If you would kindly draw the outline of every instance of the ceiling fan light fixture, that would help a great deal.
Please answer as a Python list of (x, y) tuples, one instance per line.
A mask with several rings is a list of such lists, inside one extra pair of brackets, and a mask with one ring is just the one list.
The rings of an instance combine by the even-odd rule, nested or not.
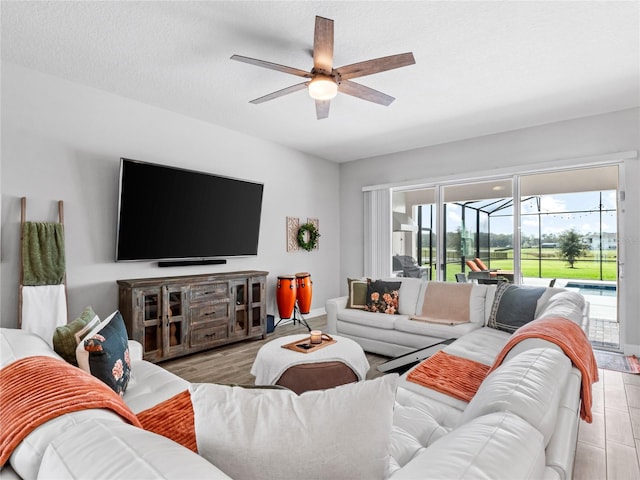
[(316, 100), (331, 100), (338, 94), (338, 85), (333, 77), (326, 75), (316, 75), (311, 81), (308, 86), (309, 95)]

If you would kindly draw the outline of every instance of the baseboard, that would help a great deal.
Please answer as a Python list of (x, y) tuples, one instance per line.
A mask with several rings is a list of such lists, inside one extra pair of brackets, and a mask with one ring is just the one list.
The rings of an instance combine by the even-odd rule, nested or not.
[(318, 308), (316, 309), (312, 309), (309, 313), (305, 315), (305, 318), (309, 319), (319, 317), (327, 314), (325, 308)]
[[(303, 315), (306, 320), (312, 319), (318, 317), (326, 315), (326, 311), (325, 308), (319, 308), (315, 309), (311, 309), (309, 313)], [(277, 313), (274, 316), (276, 322), (281, 319)]]
[(640, 345), (632, 344), (625, 344), (623, 348), (623, 353), (626, 355), (635, 355), (639, 357), (640, 357)]

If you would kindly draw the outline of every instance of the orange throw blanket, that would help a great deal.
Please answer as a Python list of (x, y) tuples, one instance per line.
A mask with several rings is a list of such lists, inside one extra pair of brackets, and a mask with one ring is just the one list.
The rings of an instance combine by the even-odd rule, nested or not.
[(441, 350), (420, 364), (408, 374), (407, 380), (435, 390), (461, 400), (468, 402), (472, 399), (488, 372), (490, 367), (481, 363), (468, 359), (448, 354)]
[(0, 370), (0, 404), (2, 408), (0, 415), (0, 466), (4, 466), (16, 446), (37, 427), (54, 418), (67, 413), (94, 408), (110, 409), (135, 426), (140, 426), (139, 421), (120, 397), (104, 383), (86, 372), (59, 359), (45, 356), (35, 356), (18, 360)]
[(582, 375), (581, 386), (581, 403), (580, 412), (581, 418), (588, 423), (592, 423), (592, 384), (598, 381), (598, 367), (592, 347), (586, 335), (579, 325), (572, 321), (561, 317), (550, 317), (532, 321), (516, 330), (496, 359), (489, 373), (497, 368), (511, 349), (519, 342), (528, 338), (541, 338), (558, 345), (570, 359), (575, 367), (579, 369)]
[(198, 454), (195, 432), (194, 414), (189, 391), (185, 390), (171, 398), (140, 413), (137, 416), (144, 429), (166, 437), (188, 448)]

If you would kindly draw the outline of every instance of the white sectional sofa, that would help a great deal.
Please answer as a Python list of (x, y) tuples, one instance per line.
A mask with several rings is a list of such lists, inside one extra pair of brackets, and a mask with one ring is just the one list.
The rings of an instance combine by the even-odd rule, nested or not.
[[(0, 472), (0, 479), (5, 480), (20, 478), (27, 479), (116, 478), (127, 479), (159, 478), (176, 479), (223, 479), (230, 478), (213, 465), (186, 448), (166, 438), (130, 425), (115, 413), (102, 409), (91, 409), (65, 414), (47, 422), (34, 430), (14, 450), (9, 462)], [(142, 346), (136, 342), (130, 341), (130, 352), (132, 359), (132, 375), (124, 397), (125, 402), (136, 414), (170, 398), (188, 388), (188, 382), (152, 363), (142, 360)], [(36, 356), (46, 356), (61, 359), (42, 338), (23, 330), (0, 328), (0, 369), (21, 358)]]
[[(529, 339), (518, 344), (507, 356), (503, 364), (486, 378), (469, 403), (406, 380), (406, 375), (399, 379), (392, 415), (393, 419), (388, 439), (389, 449), (388, 466), (385, 477), (395, 479), (485, 478), (496, 479), (571, 479), (579, 418), (581, 374), (556, 345), (541, 339)], [(92, 409), (63, 415), (40, 426), (25, 438), (12, 454), (9, 464), (0, 471), (0, 478), (49, 479), (82, 478), (230, 478), (216, 467), (215, 454), (211, 462), (170, 440), (127, 424), (119, 417), (105, 410)], [(154, 364), (141, 360), (140, 347), (132, 342), (132, 376), (123, 399), (136, 414), (189, 388), (188, 383)], [(490, 365), (508, 340), (509, 334), (479, 324), (444, 349), (451, 354), (466, 357)], [(57, 356), (41, 338), (20, 330), (0, 329), (0, 349), (3, 368), (17, 359), (35, 355)], [(349, 479), (362, 477), (359, 465), (350, 465)], [(321, 471), (305, 472), (304, 478), (324, 478)], [(290, 454), (271, 445), (275, 455), (286, 457)], [(288, 410), (283, 406), (277, 409), (280, 426), (282, 414)], [(482, 285), (480, 292), (486, 294), (492, 289)], [(262, 478), (273, 478), (265, 469)], [(324, 453), (328, 462), (332, 461), (332, 454)], [(412, 348), (420, 343), (410, 343), (403, 348)], [(315, 457), (324, 454), (314, 450)], [(381, 338), (373, 344), (383, 344)], [(251, 462), (250, 454), (244, 461)], [(347, 385), (336, 389), (351, 388)]]
[[(397, 396), (392, 437), (391, 479), (429, 478), (552, 479), (571, 480), (577, 439), (582, 374), (556, 344), (537, 338), (531, 338), (521, 342), (511, 349), (502, 365), (484, 380), (475, 396), (469, 403), (406, 380), (411, 370), (402, 376)], [(326, 301), (328, 332), (348, 337), (360, 343), (365, 350), (392, 357), (398, 356), (449, 338), (458, 339), (443, 348), (444, 352), (491, 366), (511, 337), (510, 333), (487, 327), (496, 289), (496, 285), (473, 285), (469, 310), (470, 322), (455, 326), (417, 322), (409, 318), (421, 312), (425, 291), (430, 282), (409, 278), (392, 278), (387, 281), (400, 281), (398, 314), (375, 313), (347, 308), (347, 296)], [(580, 294), (558, 288), (546, 288), (537, 303), (535, 318), (564, 317), (586, 329), (588, 324), (588, 306)]]
[[(391, 357), (396, 357), (437, 342), (451, 338), (459, 338), (486, 325), (490, 315), (496, 290), (496, 285), (473, 284), (469, 302), (469, 322), (456, 325), (437, 324), (414, 321), (410, 317), (421, 313), (426, 290), (431, 282), (413, 278), (394, 277), (383, 280), (393, 282), (400, 282), (398, 314), (373, 313), (359, 309), (347, 308), (347, 296), (330, 299), (326, 302), (327, 322), (327, 333), (348, 337), (358, 342), (365, 351)], [(588, 327), (588, 306), (581, 294), (560, 288), (547, 287), (537, 303), (535, 318), (558, 316), (567, 318), (581, 325), (585, 331)], [(453, 288), (467, 284), (450, 284)], [(448, 302), (445, 297), (442, 302)]]

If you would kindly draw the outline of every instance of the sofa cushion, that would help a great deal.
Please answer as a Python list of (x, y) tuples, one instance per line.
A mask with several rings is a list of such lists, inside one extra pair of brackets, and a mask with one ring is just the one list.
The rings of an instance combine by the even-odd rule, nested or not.
[(60, 433), (51, 443), (44, 453), (38, 478), (43, 480), (80, 479), (88, 478), (135, 479), (151, 478), (158, 479), (229, 479), (227, 475), (195, 453), (164, 437), (124, 423), (100, 420), (82, 422)]
[(399, 386), (397, 391), (392, 434), (391, 435), (391, 459), (390, 474), (402, 467), (407, 463), (419, 452), (447, 434), (456, 426), (462, 413), (460, 409), (424, 396), (416, 394), (409, 390)]
[(389, 461), (389, 445), (398, 375), (386, 375), (377, 379), (355, 383), (326, 390), (310, 391), (298, 396), (294, 392), (283, 390), (254, 390), (211, 384), (192, 384), (190, 388), (194, 410), (195, 429), (199, 454), (214, 463), (232, 478), (264, 478), (266, 472), (270, 478), (279, 479), (349, 478), (378, 479), (386, 478)]
[(525, 351), (503, 364), (487, 376), (465, 410), (460, 420), (460, 426), (480, 416), (499, 411), (509, 411), (519, 416), (541, 432), (546, 446), (553, 434), (559, 403), (571, 370), (571, 361), (562, 353), (554, 349), (542, 348)]
[(126, 390), (130, 378), (131, 362), (128, 347), (128, 339), (124, 321), (119, 311), (116, 311), (90, 332), (78, 346), (76, 352), (79, 367), (85, 371), (100, 379), (117, 393), (122, 396)]
[(338, 320), (340, 321), (374, 327), (375, 328), (390, 330), (394, 329), (395, 321), (404, 316), (393, 314), (372, 314), (371, 312), (361, 311), (354, 309), (345, 309), (338, 312)]
[(53, 350), (57, 353), (66, 361), (71, 364), (77, 366), (76, 351), (78, 343), (94, 328), (100, 323), (100, 319), (89, 305), (76, 319), (66, 325), (57, 327), (53, 336)]
[(513, 285), (506, 282), (500, 282), (497, 286), (491, 313), (486, 326), (512, 333), (524, 324), (528, 323), (536, 318), (536, 311), (538, 307), (538, 302), (546, 290), (546, 287), (528, 287)]
[(458, 338), (476, 329), (481, 328), (478, 324), (469, 322), (453, 325), (440, 324), (418, 321), (413, 319), (409, 319), (403, 316), (399, 318), (395, 321), (395, 330), (402, 331), (418, 335), (422, 335), (441, 338)]
[(368, 285), (369, 281), (368, 279), (351, 279), (347, 279), (348, 287), (348, 297), (346, 307), (347, 308), (364, 310), (366, 306)]
[(416, 311), (416, 307), (421, 289), (425, 282), (420, 279), (406, 277), (401, 279), (401, 284), (399, 292), (399, 305), (398, 310), (401, 315), (413, 315)]
[(511, 412), (497, 412), (474, 419), (451, 432), (420, 453), (390, 478), (394, 480), (414, 480), (420, 478), (453, 479), (540, 479), (544, 477), (545, 467), (545, 453), (542, 435), (524, 420)]
[(142, 360), (132, 362), (131, 374), (129, 382), (125, 393), (123, 399), (129, 408), (136, 414), (154, 406), (188, 389), (188, 382), (158, 365)]
[(123, 419), (114, 412), (104, 409), (88, 409), (61, 415), (39, 426), (26, 436), (23, 440), (14, 450), (9, 461), (14, 470), (22, 479), (36, 479), (43, 457), (48, 446), (63, 432), (67, 432), (79, 423), (99, 421), (104, 420), (124, 423)]
[(367, 296), (365, 310), (368, 312), (394, 314), (398, 314), (399, 291), (402, 282), (389, 282), (381, 280), (369, 281), (367, 292)]
[(444, 348), (444, 352), (454, 355), (466, 358), (491, 366), (494, 362), (498, 354), (506, 344), (511, 336), (507, 333), (499, 330), (483, 327), (470, 332)]

